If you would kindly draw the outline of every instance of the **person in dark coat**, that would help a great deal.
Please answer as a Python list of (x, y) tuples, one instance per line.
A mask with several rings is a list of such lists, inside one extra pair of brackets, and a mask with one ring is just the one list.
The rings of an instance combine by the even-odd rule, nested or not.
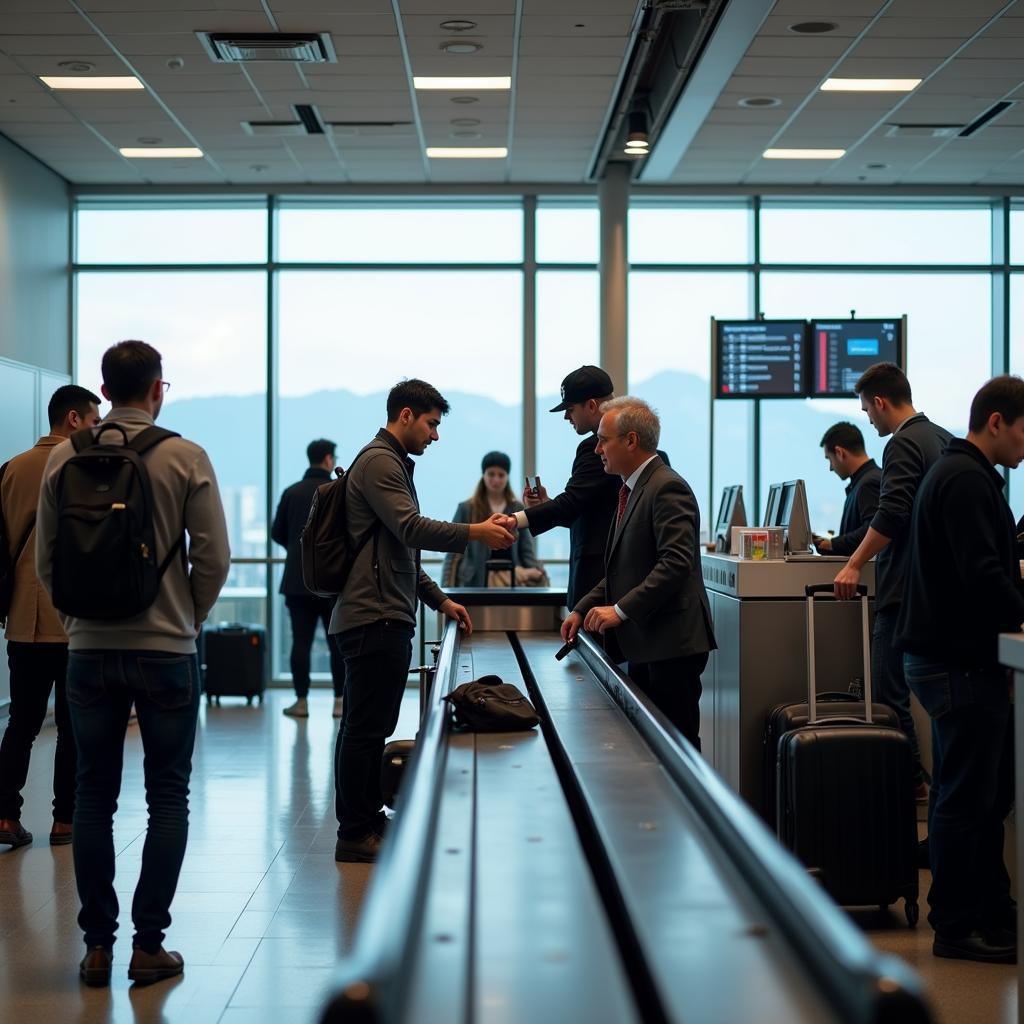
[[(318, 623), (322, 623), (326, 636), (334, 601), (311, 594), (305, 587), (302, 576), (300, 538), (318, 487), (329, 481), (336, 464), (336, 443), (325, 439), (311, 441), (307, 448), (309, 467), (301, 480), (288, 487), (282, 494), (273, 522), (271, 534), (273, 541), (287, 549), (285, 568), (279, 590), (284, 597), (291, 621), (292, 637), (290, 664), (296, 701), (282, 711), (292, 717), (308, 717), (311, 651)], [(328, 641), (334, 696), (333, 717), (341, 717), (345, 675), (344, 662), (334, 645)]]
[(881, 469), (866, 453), (863, 435), (859, 428), (848, 422), (839, 422), (830, 427), (820, 442), (831, 470), (840, 480), (849, 481), (838, 535), (831, 537), (813, 536), (814, 543), (819, 553), (848, 556), (854, 552), (864, 538), (878, 508), (881, 477)]

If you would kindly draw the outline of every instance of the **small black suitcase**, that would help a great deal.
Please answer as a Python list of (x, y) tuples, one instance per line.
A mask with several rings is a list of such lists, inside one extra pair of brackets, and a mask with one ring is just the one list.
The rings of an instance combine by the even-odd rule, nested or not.
[(268, 674), (266, 640), (264, 627), (257, 624), (222, 623), (203, 629), (204, 687), (208, 705), (216, 698), (218, 705), (221, 697), (244, 697), (250, 706), (255, 698), (262, 704)]
[(819, 720), (815, 688), (814, 596), (832, 593), (832, 584), (807, 588), (808, 723), (783, 734), (778, 741), (777, 774), (777, 833), (781, 842), (803, 862), (840, 906), (888, 906), (903, 897), (908, 925), (915, 926), (919, 917), (916, 816), (910, 743), (900, 730), (874, 721), (872, 712), (867, 590), (859, 587), (863, 619), (865, 717)]

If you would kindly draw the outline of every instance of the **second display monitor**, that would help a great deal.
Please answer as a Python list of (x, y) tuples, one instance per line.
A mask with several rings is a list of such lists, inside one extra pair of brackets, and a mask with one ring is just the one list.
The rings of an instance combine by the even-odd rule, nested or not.
[(875, 320), (836, 320), (816, 319), (811, 322), (811, 380), (810, 395), (815, 396), (853, 396), (855, 383), (864, 371), (878, 362), (891, 362), (905, 368), (904, 318)]

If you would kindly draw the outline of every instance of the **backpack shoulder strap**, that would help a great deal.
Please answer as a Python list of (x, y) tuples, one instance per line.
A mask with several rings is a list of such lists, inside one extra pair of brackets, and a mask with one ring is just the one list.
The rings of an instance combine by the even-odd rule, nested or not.
[(178, 433), (155, 426), (151, 426), (144, 429), (133, 437), (127, 444), (137, 455), (141, 456), (163, 441), (182, 436)]
[(98, 434), (95, 434), (91, 428), (84, 428), (73, 433), (70, 439), (74, 450), (77, 454), (97, 443)]

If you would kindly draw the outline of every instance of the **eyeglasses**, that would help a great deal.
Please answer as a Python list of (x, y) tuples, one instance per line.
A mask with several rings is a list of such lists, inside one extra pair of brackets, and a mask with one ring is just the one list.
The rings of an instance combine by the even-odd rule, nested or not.
[(163, 380), (162, 379), (161, 384), (163, 391), (166, 394), (170, 390), (171, 386), (171, 382)]

